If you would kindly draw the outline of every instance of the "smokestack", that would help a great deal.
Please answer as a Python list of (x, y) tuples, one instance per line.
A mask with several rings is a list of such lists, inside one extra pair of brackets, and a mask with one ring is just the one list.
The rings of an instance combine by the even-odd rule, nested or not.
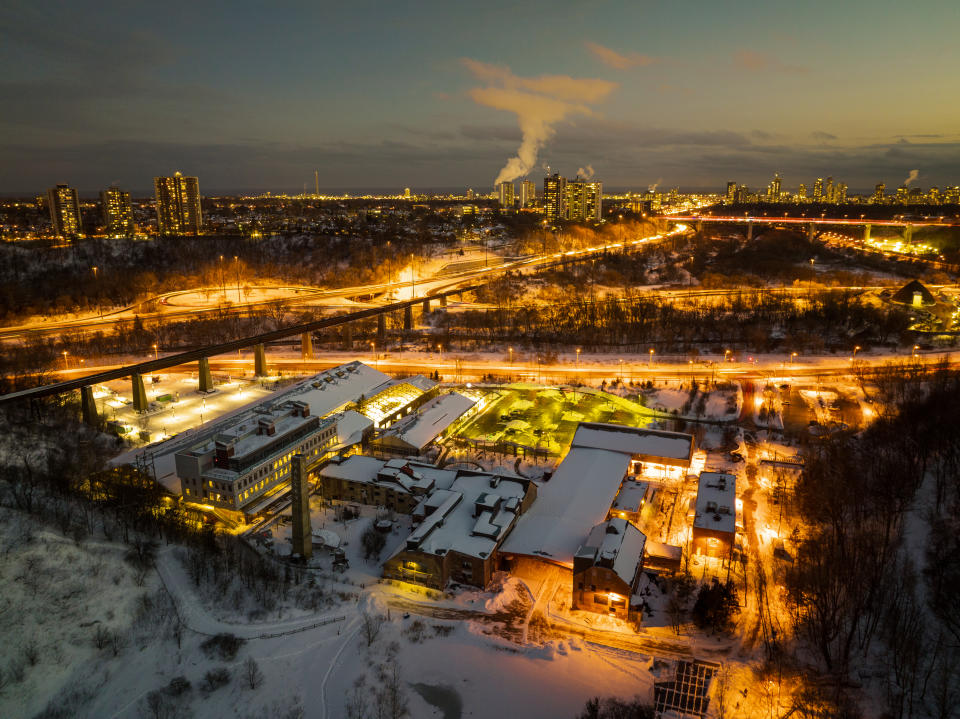
[(318, 174), (318, 170), (315, 170), (315, 195), (319, 197), (319, 185)]

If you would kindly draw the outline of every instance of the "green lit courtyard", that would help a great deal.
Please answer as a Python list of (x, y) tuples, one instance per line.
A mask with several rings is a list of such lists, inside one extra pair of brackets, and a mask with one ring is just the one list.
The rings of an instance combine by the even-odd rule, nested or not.
[(485, 409), (453, 434), (448, 441), (449, 445), (487, 449), (506, 454), (549, 456), (562, 456), (569, 446), (579, 422), (598, 422), (619, 424), (636, 427), (646, 427), (662, 415), (635, 402), (599, 390), (583, 387), (547, 387), (523, 384), (513, 384), (489, 389), (491, 400)]

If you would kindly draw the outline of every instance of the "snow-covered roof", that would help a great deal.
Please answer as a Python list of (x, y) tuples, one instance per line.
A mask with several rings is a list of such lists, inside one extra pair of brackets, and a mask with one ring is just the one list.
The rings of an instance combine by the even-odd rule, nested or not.
[(631, 427), (619, 425), (595, 423), (580, 423), (575, 433), (571, 446), (611, 450), (627, 453), (635, 457), (661, 463), (689, 467), (694, 449), (694, 440), (692, 435), (682, 433)]
[(389, 376), (358, 361), (354, 361), (324, 371), (298, 382), (267, 397), (253, 401), (199, 427), (189, 429), (160, 443), (128, 452), (112, 461), (111, 467), (134, 462), (139, 455), (153, 462), (158, 482), (174, 493), (180, 494), (181, 484), (176, 472), (175, 456), (177, 452), (210, 440), (217, 434), (252, 420), (259, 408), (273, 406), (284, 401), (293, 400), (304, 402), (309, 405), (311, 415), (324, 417), (355, 401), (375, 387), (381, 385), (390, 380)]
[(389, 381), (389, 376), (360, 362), (355, 361), (319, 373), (284, 390), (270, 399), (271, 403), (280, 399), (300, 400), (309, 404), (312, 413), (321, 417), (334, 412), (368, 394), (377, 387)]
[(397, 443), (418, 451), (422, 450), (475, 405), (475, 400), (457, 392), (451, 392), (435, 398), (423, 406), (417, 413), (398, 420), (381, 440), (389, 444)]
[(605, 449), (574, 447), (565, 457), (550, 480), (539, 486), (537, 499), (520, 520), (503, 547), (505, 552), (528, 555), (572, 567), (574, 554), (592, 527), (604, 521), (630, 465), (631, 454)]
[(338, 444), (344, 446), (351, 446), (359, 443), (362, 439), (364, 432), (371, 428), (373, 424), (372, 420), (354, 410), (346, 410), (337, 416), (337, 424)]
[(635, 513), (639, 511), (646, 497), (649, 490), (649, 483), (633, 479), (629, 479), (623, 483), (611, 507), (614, 511), (619, 511)]
[(732, 474), (713, 472), (702, 472), (699, 477), (699, 483), (696, 501), (696, 511), (693, 528), (733, 534), (736, 530), (736, 477)]
[(624, 519), (613, 518), (593, 527), (586, 541), (577, 551), (576, 557), (591, 559), (592, 565), (609, 568), (628, 585), (632, 586), (637, 573), (642, 563), (644, 547), (646, 540), (645, 535)]
[(508, 533), (516, 520), (521, 502), (526, 493), (527, 483), (518, 479), (510, 479), (488, 474), (472, 474), (458, 477), (449, 490), (436, 492), (439, 502), (430, 502), (437, 506), (408, 537), (405, 548), (435, 555), (441, 555), (451, 551), (483, 559), (488, 558)]

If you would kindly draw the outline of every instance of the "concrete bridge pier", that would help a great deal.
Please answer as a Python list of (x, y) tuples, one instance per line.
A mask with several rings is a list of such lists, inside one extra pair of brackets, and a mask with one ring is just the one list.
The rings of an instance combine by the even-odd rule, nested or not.
[(89, 426), (97, 426), (99, 418), (93, 393), (93, 386), (85, 386), (81, 388), (81, 409), (82, 421)]
[(816, 227), (814, 223), (809, 223), (807, 227), (807, 239), (811, 241), (815, 239), (816, 235)]
[(424, 315), (428, 314), (430, 311), (430, 305), (431, 303), (429, 298), (423, 300), (422, 307), (422, 311)]
[(905, 242), (909, 244), (912, 243), (914, 229), (912, 225), (905, 225), (903, 233), (903, 237)]
[(441, 295), (440, 298), (440, 307), (442, 308), (446, 308), (447, 306), (448, 298), (447, 300), (447, 295)]
[(871, 232), (872, 226), (869, 222), (864, 225), (862, 241), (867, 243), (871, 238)]
[(135, 373), (131, 375), (132, 389), (132, 395), (134, 410), (138, 412), (142, 412), (148, 410), (148, 404), (142, 376)]
[(302, 359), (313, 359), (314, 355), (312, 343), (312, 333), (306, 332), (301, 334), (301, 355)]
[(386, 315), (382, 313), (377, 316), (377, 338), (381, 341), (385, 339), (386, 333)]
[(412, 330), (413, 326), (413, 308), (410, 304), (404, 308), (403, 324), (403, 328), (406, 332)]
[(254, 373), (256, 377), (267, 377), (268, 371), (264, 345), (261, 343), (254, 346)]
[(747, 222), (747, 228), (746, 237), (747, 241), (752, 240), (753, 236), (753, 222)]
[(351, 324), (347, 324), (343, 326), (343, 342), (346, 348), (351, 349), (353, 345), (353, 329)]
[(209, 358), (204, 357), (199, 360), (198, 365), (198, 389), (202, 392), (210, 392), (214, 389), (209, 362)]

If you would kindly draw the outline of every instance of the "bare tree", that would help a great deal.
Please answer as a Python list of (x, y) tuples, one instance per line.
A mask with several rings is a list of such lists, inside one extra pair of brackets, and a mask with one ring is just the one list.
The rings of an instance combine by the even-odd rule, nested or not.
[(371, 614), (367, 612), (363, 612), (361, 630), (367, 646), (371, 646), (381, 631), (385, 618), (382, 614)]
[(244, 677), (250, 689), (255, 690), (263, 683), (264, 677), (259, 665), (253, 657), (248, 657), (244, 664)]

